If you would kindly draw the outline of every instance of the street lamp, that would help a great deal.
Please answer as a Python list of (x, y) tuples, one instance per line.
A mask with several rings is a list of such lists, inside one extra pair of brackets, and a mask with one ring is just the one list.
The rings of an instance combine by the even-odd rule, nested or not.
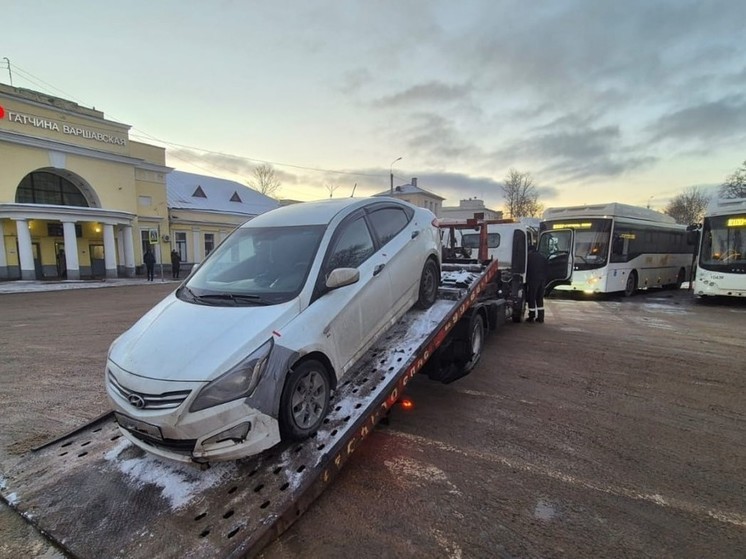
[(393, 165), (398, 161), (402, 159), (402, 157), (399, 157), (393, 161), (392, 162), (390, 166), (390, 194), (393, 196), (394, 189), (393, 184)]

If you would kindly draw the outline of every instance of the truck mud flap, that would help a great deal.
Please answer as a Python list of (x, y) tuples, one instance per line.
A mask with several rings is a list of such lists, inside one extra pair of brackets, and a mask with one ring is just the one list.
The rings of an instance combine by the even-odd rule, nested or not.
[(319, 431), (303, 443), (283, 443), (254, 458), (218, 464), (205, 471), (191, 465), (159, 460), (129, 443), (121, 434), (112, 416), (104, 416), (87, 426), (43, 446), (22, 458), (0, 481), (0, 490), (10, 505), (64, 551), (75, 558), (162, 558), (255, 557), (263, 547), (291, 526), (331, 482), (354, 451), (394, 405), (413, 376), (418, 373), (473, 302), (497, 269), (491, 266), (457, 301), (439, 300), (427, 311), (410, 311), (371, 349), (333, 395), (330, 412)]

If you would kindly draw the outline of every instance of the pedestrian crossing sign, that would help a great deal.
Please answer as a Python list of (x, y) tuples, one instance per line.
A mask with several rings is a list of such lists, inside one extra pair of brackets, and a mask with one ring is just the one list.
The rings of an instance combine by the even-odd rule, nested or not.
[(156, 229), (150, 229), (149, 232), (149, 244), (154, 245), (158, 244), (159, 235), (158, 234), (158, 230)]

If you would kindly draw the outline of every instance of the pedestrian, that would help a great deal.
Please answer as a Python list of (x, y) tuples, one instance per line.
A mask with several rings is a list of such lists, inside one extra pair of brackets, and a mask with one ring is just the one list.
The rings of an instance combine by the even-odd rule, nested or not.
[(529, 250), (527, 265), (526, 284), (527, 282), (527, 296), (529, 312), (527, 322), (533, 322), (544, 323), (544, 295), (548, 274), (548, 259), (538, 251), (535, 245), (532, 245)]
[(180, 263), (181, 261), (179, 253), (174, 248), (171, 252), (172, 277), (172, 279), (178, 279), (180, 272)]
[(147, 277), (148, 281), (154, 281), (154, 267), (156, 260), (154, 255), (150, 248), (148, 248), (145, 253), (143, 260), (146, 267), (147, 273)]

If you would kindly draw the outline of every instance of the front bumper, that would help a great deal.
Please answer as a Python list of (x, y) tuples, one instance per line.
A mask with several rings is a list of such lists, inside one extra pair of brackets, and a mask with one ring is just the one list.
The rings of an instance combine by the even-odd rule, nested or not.
[[(140, 377), (127, 372), (108, 362), (106, 389), (123, 435), (135, 445), (152, 454), (175, 461), (205, 463), (237, 459), (256, 454), (280, 442), (278, 419), (269, 416), (249, 406), (244, 398), (195, 412), (188, 411), (198, 392), (207, 383), (201, 382), (178, 382), (162, 381)], [(157, 407), (138, 409), (122, 394), (121, 387), (139, 394), (150, 395), (170, 394), (178, 391), (188, 394), (184, 400), (175, 407), (163, 409)], [(112, 373), (116, 379), (116, 384), (111, 382)]]

